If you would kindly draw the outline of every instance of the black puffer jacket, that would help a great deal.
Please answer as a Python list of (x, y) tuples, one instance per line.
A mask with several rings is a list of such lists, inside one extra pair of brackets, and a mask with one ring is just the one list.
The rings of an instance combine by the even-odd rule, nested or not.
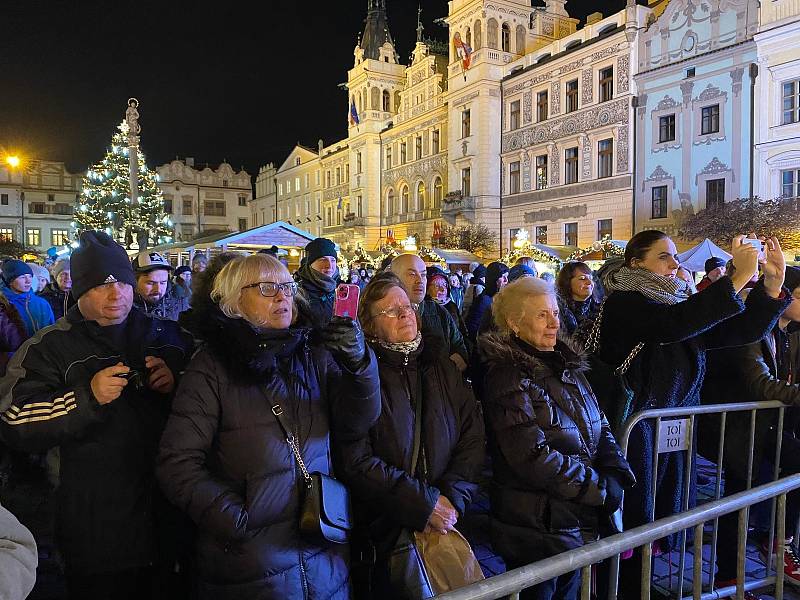
[(494, 472), (492, 500), (492, 538), (495, 549), (511, 564), (523, 564), (540, 555), (540, 548), (545, 547), (552, 553), (573, 549), (597, 537), (600, 522), (599, 508), (607, 501), (604, 475), (611, 475), (625, 487), (632, 485), (635, 479), (615, 440), (584, 375), (587, 366), (585, 359), (560, 340), (553, 352), (540, 352), (517, 339), (512, 340), (496, 334), (484, 334), (479, 343), (487, 365), (484, 411)]
[[(380, 553), (392, 546), (402, 526), (422, 532), (426, 525), (440, 494), (444, 494), (462, 516), (477, 489), (477, 481), (485, 462), (484, 430), (474, 398), (447, 354), (439, 337), (424, 338), (423, 347), (408, 355), (373, 344), (380, 370), (382, 411), (380, 418), (367, 436), (341, 447), (342, 472), (355, 494), (359, 521), (370, 528), (371, 536)], [(422, 448), (419, 463), (427, 468), (426, 480), (410, 475), (412, 459), (415, 417), (413, 404), (419, 396), (420, 383), (423, 397), (422, 414)]]
[(53, 311), (55, 320), (57, 320), (66, 314), (68, 310), (75, 302), (69, 291), (62, 291), (55, 282), (51, 282), (38, 294), (50, 304)]
[(301, 453), (309, 470), (330, 474), (331, 432), (342, 441), (361, 438), (378, 418), (380, 407), (377, 367), (372, 355), (358, 373), (340, 370), (328, 351), (311, 343), (308, 329), (273, 330), (259, 334), (243, 320), (228, 319), (214, 306), (200, 318), (208, 345), (197, 353), (185, 372), (161, 443), (157, 475), (167, 497), (188, 513), (198, 526), (197, 547), (201, 597), (211, 599), (344, 599), (349, 597), (347, 545), (322, 547), (303, 540), (297, 527), (304, 479), (270, 408), (279, 402), (296, 431)]

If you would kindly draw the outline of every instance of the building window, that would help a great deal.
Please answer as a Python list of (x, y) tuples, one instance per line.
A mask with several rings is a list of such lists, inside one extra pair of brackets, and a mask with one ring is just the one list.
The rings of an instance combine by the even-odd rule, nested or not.
[(204, 215), (207, 216), (223, 217), (226, 216), (226, 205), (224, 201), (220, 201), (206, 200), (204, 204)]
[(691, 78), (695, 77), (696, 69), (695, 67), (689, 67), (691, 68), (687, 68), (685, 74), (685, 78)]
[[(69, 234), (68, 230), (64, 229), (51, 229), (51, 246), (57, 246), (66, 245), (69, 240)], [(4, 230), (0, 229), (0, 238), (3, 234), (3, 231)]]
[(247, 230), (247, 219), (245, 218), (239, 218), (238, 221), (238, 225), (239, 231), (243, 231)]
[(612, 177), (613, 153), (613, 139), (606, 139), (598, 142), (598, 178)]
[(613, 67), (607, 67), (599, 71), (599, 102), (605, 102), (611, 100), (613, 97)]
[(547, 188), (548, 182), (548, 155), (540, 155), (536, 157), (536, 174), (535, 189), (539, 190)]
[[(13, 228), (0, 227), (0, 241), (6, 241), (8, 242), (13, 241), (14, 236), (13, 233)], [(57, 244), (52, 244), (55, 245)]]
[(652, 207), (652, 218), (654, 219), (667, 218), (667, 186), (654, 186), (651, 191)]
[(47, 194), (47, 198), (48, 202), (54, 202), (55, 200), (55, 194)]
[(659, 143), (661, 143), (675, 140), (675, 114), (659, 117)]
[(239, 195), (238, 198), (238, 206), (242, 207), (246, 207), (247, 205), (247, 199), (246, 195)]
[(321, 171), (319, 170), (318, 169), (315, 173), (315, 184), (316, 186), (320, 186), (321, 182)]
[(422, 143), (422, 137), (418, 135), (415, 139), (415, 159), (419, 161), (422, 157), (423, 150)]
[(510, 35), (511, 37), (510, 27), (507, 22), (503, 24), (501, 28), (501, 32), (502, 52), (510, 52)]
[(598, 232), (597, 239), (602, 240), (607, 237), (612, 239), (612, 219), (603, 219), (598, 221)]
[(461, 188), (462, 196), (466, 197), (471, 195), (471, 168), (463, 168), (461, 171)]
[(291, 179), (288, 179), (286, 182), (286, 189), (287, 195), (292, 193), (292, 186)]
[(306, 173), (304, 175), (304, 186), (307, 190), (309, 187), (309, 175), (310, 174)]
[(441, 204), (443, 197), (443, 189), (442, 178), (436, 177), (434, 181), (434, 197), (433, 195), (434, 208), (438, 208)]
[(543, 226), (537, 226), (535, 229), (535, 238), (537, 244), (547, 244), (548, 239), (547, 234), (547, 225)]
[(719, 132), (719, 104), (708, 106), (702, 108), (701, 133), (703, 135)]
[(783, 115), (782, 124), (788, 124), (800, 121), (800, 80), (797, 80), (784, 83), (782, 87), (783, 91), (782, 97), (783, 103)]
[(464, 138), (471, 136), (471, 118), (470, 109), (462, 110), (461, 121), (461, 137)]
[(362, 156), (361, 152), (357, 152), (356, 155), (356, 160), (357, 174), (361, 174), (362, 172)]
[(65, 203), (56, 203), (52, 211), (53, 214), (62, 215), (73, 215), (73, 209), (72, 205)]
[(405, 164), (407, 161), (407, 144), (404, 140), (400, 145), (400, 164)]
[(520, 102), (521, 101), (517, 100), (510, 103), (510, 130), (517, 130), (520, 126)]
[(386, 148), (386, 168), (391, 168), (393, 167), (392, 160), (392, 150), (391, 146), (390, 146)]
[(725, 180), (723, 179), (706, 180), (706, 208), (711, 209), (721, 208), (725, 201)]
[(9, 203), (9, 195), (6, 193), (2, 193), (4, 194), (0, 194), (0, 204), (6, 207)]
[(340, 185), (342, 182), (342, 176), (341, 169), (340, 167), (336, 167), (335, 172), (335, 177), (336, 185)]
[(510, 163), (509, 172), (509, 193), (514, 194), (519, 193), (520, 189), (520, 164), (519, 160), (514, 162)]
[(325, 174), (325, 187), (330, 189), (331, 185), (331, 171), (327, 170)]
[(27, 230), (27, 238), (26, 236), (28, 246), (40, 246), (41, 242), (41, 230), (38, 228), (32, 228)]
[(390, 112), (390, 93), (387, 89), (382, 92), (382, 110), (385, 112)]
[(578, 79), (567, 82), (566, 87), (566, 112), (575, 112), (578, 108)]
[(390, 189), (387, 196), (387, 215), (392, 216), (395, 212), (394, 191)]
[(431, 154), (438, 154), (440, 151), (440, 133), (438, 129), (432, 131), (431, 144)]
[(537, 93), (537, 121), (541, 122), (548, 118), (548, 91), (544, 91)]
[(785, 198), (796, 198), (800, 197), (800, 170), (785, 170), (781, 171), (782, 189), (782, 196)]
[(578, 223), (566, 223), (565, 225), (564, 242), (566, 246), (577, 246), (578, 236)]
[(170, 214), (174, 213), (173, 212), (173, 199), (171, 198), (166, 198), (165, 196), (164, 201), (164, 209), (165, 213)]
[(405, 214), (409, 212), (409, 199), (410, 195), (408, 186), (404, 186), (401, 189), (401, 211), (400, 209), (401, 214)]
[(578, 147), (570, 148), (565, 150), (565, 184), (577, 183), (578, 179)]
[(229, 183), (227, 179), (223, 179), (223, 187), (227, 188), (229, 185)]
[(29, 212), (33, 214), (46, 214), (49, 212), (46, 207), (45, 203), (41, 202), (34, 202), (29, 204)]
[(419, 182), (417, 188), (417, 209), (418, 211), (426, 209), (426, 205), (425, 196), (426, 195), (425, 188), (423, 182)]
[(193, 215), (193, 198), (183, 198), (182, 203), (182, 215)]

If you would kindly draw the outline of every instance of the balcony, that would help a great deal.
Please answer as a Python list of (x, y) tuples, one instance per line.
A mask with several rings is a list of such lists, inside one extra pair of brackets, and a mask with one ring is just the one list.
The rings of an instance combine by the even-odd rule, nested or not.
[(468, 211), (474, 211), (476, 208), (476, 202), (474, 197), (468, 196), (466, 197), (458, 196), (446, 198), (441, 210), (442, 216), (449, 216), (453, 217)]
[[(505, 65), (520, 57), (520, 55), (502, 51), (498, 49), (484, 47), (473, 52), (471, 56), (471, 64), (470, 69), (472, 69), (482, 61), (490, 64), (499, 65)], [(449, 75), (452, 77), (462, 74), (462, 65), (459, 59), (449, 65)]]
[(353, 213), (349, 213), (343, 217), (343, 226), (347, 228), (360, 227), (366, 226), (366, 219), (363, 217), (358, 217)]
[(28, 213), (36, 215), (54, 215), (69, 216), (73, 215), (73, 206), (69, 204), (59, 203), (53, 205), (51, 204), (46, 204), (42, 202), (32, 202), (28, 204)]

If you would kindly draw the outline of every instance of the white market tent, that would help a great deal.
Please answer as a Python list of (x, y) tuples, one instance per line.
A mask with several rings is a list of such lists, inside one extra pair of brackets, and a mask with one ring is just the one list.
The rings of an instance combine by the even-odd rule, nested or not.
[(720, 248), (710, 240), (707, 237), (704, 241), (692, 248), (678, 255), (678, 259), (682, 266), (693, 272), (700, 272), (704, 271), (705, 262), (710, 258), (714, 257), (721, 258), (726, 261), (731, 259), (732, 255)]

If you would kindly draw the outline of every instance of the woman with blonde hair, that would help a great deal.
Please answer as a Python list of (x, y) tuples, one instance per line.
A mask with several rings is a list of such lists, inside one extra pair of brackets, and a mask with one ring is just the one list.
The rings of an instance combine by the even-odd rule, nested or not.
[[(214, 278), (210, 303), (199, 303), (196, 320), (206, 344), (194, 357), (181, 380), (161, 443), (157, 473), (162, 487), (170, 501), (186, 511), (197, 525), (197, 560), (200, 597), (211, 599), (299, 599), (304, 598), (349, 599), (348, 546), (325, 543), (305, 537), (299, 529), (299, 514), (306, 483), (303, 469), (332, 476), (332, 436), (339, 442), (361, 438), (379, 417), (380, 401), (376, 363), (356, 322), (337, 317), (312, 340), (308, 329), (291, 327), (297, 315), (295, 300), (297, 285), (285, 267), (272, 256), (258, 254), (229, 261)], [(283, 432), (285, 422), (291, 437)]]
[[(614, 522), (610, 517), (619, 509), (623, 490), (636, 481), (615, 440), (584, 374), (587, 367), (585, 357), (559, 338), (559, 310), (556, 295), (551, 284), (537, 278), (523, 277), (506, 286), (494, 297), (492, 309), (498, 332), (485, 334), (479, 339), (486, 367), (483, 406), (493, 467), (491, 509), (493, 546), (512, 569), (583, 545), (597, 539), (601, 530), (609, 530)], [(537, 585), (523, 593), (522, 597), (544, 600), (576, 598), (580, 585), (580, 571), (575, 571)]]

